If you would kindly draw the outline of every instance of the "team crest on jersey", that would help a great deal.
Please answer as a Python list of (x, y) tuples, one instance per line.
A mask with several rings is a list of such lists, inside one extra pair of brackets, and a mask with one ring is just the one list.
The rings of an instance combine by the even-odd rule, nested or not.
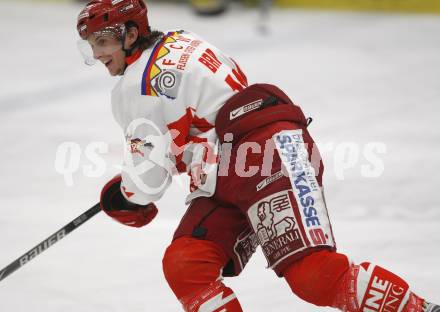
[(137, 138), (132, 139), (131, 136), (127, 136), (126, 139), (129, 144), (128, 145), (129, 152), (133, 154), (138, 154), (144, 157), (144, 147), (148, 145), (146, 141), (141, 139)]
[(173, 37), (179, 34), (176, 32), (170, 32), (164, 37), (160, 43), (155, 46), (152, 52), (143, 74), (142, 85), (142, 95), (155, 96), (163, 95), (171, 99), (175, 99), (181, 82), (181, 73), (173, 70), (162, 70), (159, 64), (162, 59), (171, 52), (167, 47), (167, 44), (173, 43), (177, 40)]
[(165, 96), (171, 99), (175, 99), (177, 96), (181, 80), (182, 73), (175, 70), (169, 69), (171, 70), (165, 70), (160, 73), (152, 82), (154, 90), (160, 94)]

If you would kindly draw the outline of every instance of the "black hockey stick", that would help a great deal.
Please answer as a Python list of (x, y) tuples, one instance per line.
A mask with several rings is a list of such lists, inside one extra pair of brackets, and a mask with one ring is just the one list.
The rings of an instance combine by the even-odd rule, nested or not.
[(75, 219), (53, 234), (30, 250), (11, 263), (0, 271), (0, 281), (2, 280), (12, 273), (17, 270), (44, 251), (63, 238), (68, 234), (80, 226), (101, 211), (100, 204), (98, 203)]

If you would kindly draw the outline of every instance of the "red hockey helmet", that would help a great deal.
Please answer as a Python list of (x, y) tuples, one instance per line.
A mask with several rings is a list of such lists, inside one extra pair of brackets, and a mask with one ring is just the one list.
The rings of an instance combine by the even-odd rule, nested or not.
[(78, 17), (77, 24), (77, 29), (79, 34), (82, 39), (87, 39), (88, 36), (93, 33), (118, 24), (124, 24), (129, 21), (135, 22), (138, 27), (139, 32), (139, 36), (147, 36), (150, 32), (147, 15), (147, 8), (143, 0), (91, 0), (81, 12)]

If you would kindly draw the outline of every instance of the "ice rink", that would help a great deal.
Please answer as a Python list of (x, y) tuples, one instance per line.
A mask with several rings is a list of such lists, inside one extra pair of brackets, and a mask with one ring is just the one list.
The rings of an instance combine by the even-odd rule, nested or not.
[[(194, 16), (186, 6), (155, 4), (149, 5), (151, 26), (160, 30), (183, 29), (192, 30), (222, 49), (239, 63), (251, 82), (270, 82), (278, 85), (314, 120), (308, 129), (321, 145), (326, 171), (324, 175), (327, 202), (339, 250), (347, 254), (356, 262), (370, 261), (382, 265), (405, 278), (417, 294), (440, 303), (440, 87), (440, 16), (287, 10), (274, 10), (270, 17), (268, 33), (264, 35), (257, 31), (257, 10), (238, 8), (223, 16), (209, 19)], [(96, 203), (103, 184), (118, 172), (123, 146), (123, 134), (111, 115), (110, 92), (118, 78), (110, 78), (104, 66), (86, 67), (76, 48), (76, 18), (81, 6), (73, 4), (38, 4), (30, 2), (0, 1), (0, 144), (0, 269)], [(0, 312), (44, 311), (49, 312), (111, 312), (180, 311), (180, 307), (167, 285), (161, 270), (162, 256), (185, 209), (184, 200), (188, 188), (186, 184), (175, 183), (159, 203), (159, 217), (149, 226), (139, 229), (125, 227), (100, 214), (66, 238), (0, 283)], [(266, 268), (266, 262), (259, 249), (240, 277), (226, 280), (239, 297), (245, 312), (285, 312), (328, 311), (303, 302), (292, 294), (285, 281)], [(63, 142), (75, 142), (79, 158), (67, 157), (74, 171), (70, 182), (56, 170), (57, 149)], [(365, 177), (371, 162), (367, 152), (370, 143), (385, 148), (376, 154), (383, 169), (377, 177)], [(104, 168), (99, 172), (86, 151), (101, 145)]]

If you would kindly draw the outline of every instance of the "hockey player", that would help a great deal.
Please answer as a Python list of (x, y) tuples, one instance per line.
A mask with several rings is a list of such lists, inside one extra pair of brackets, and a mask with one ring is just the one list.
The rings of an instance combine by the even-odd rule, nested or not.
[(232, 290), (223, 283), (222, 276), (238, 276), (257, 247), (261, 246), (270, 268), (283, 278), (297, 296), (314, 305), (333, 307), (343, 311), (439, 312), (440, 307), (426, 301), (412, 292), (409, 286), (403, 279), (381, 267), (367, 262), (353, 264), (346, 255), (337, 252), (322, 189), (323, 164), (307, 128), (307, 121), (301, 110), (276, 86), (265, 84), (248, 85), (246, 77), (236, 62), (215, 47), (191, 32), (177, 30), (166, 33), (151, 30), (147, 18), (147, 7), (142, 0), (95, 0), (88, 3), (78, 17), (77, 29), (82, 40), (81, 48), (88, 63), (101, 62), (112, 76), (122, 76), (112, 92), (112, 106), (114, 117), (123, 129), (127, 142), (127, 150), (122, 172), (105, 185), (101, 194), (101, 208), (111, 217), (128, 226), (140, 227), (148, 224), (157, 214), (156, 201), (162, 196), (176, 173), (188, 173), (191, 178), (190, 193), (187, 198), (188, 208), (163, 258), (163, 270), (170, 287), (186, 311), (242, 311), (239, 301)]

